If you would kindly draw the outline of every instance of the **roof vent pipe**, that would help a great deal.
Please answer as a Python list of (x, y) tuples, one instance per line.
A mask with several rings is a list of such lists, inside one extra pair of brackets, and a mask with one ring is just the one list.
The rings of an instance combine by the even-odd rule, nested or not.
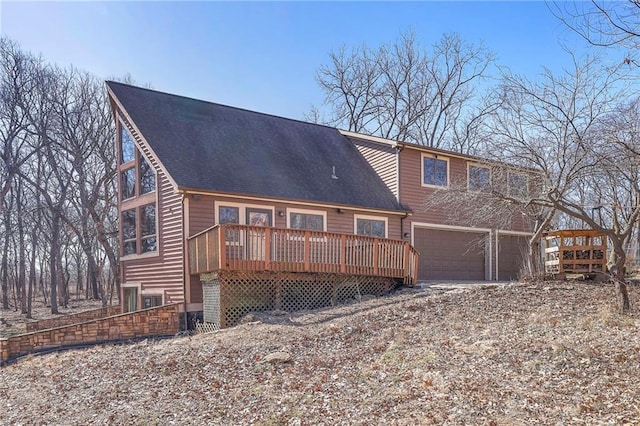
[(334, 179), (338, 179), (338, 176), (336, 175), (335, 166), (333, 166), (332, 171), (332, 173), (331, 178)]

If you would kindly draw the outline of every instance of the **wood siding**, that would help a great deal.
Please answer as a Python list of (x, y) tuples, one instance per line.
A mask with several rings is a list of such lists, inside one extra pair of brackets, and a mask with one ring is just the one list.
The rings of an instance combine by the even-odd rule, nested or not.
[(399, 194), (397, 164), (397, 158), (396, 149), (391, 146), (373, 142), (357, 138), (351, 137), (349, 138), (353, 143), (361, 154), (373, 168), (393, 194), (398, 198)]
[(157, 222), (157, 255), (150, 255), (129, 256), (121, 258), (122, 280), (123, 285), (132, 284), (139, 284), (141, 294), (160, 294), (164, 296), (163, 300), (165, 304), (184, 301), (184, 244), (182, 214), (182, 196), (177, 192), (144, 141), (131, 126), (127, 126), (139, 149), (152, 166), (156, 173), (157, 204), (156, 208)]

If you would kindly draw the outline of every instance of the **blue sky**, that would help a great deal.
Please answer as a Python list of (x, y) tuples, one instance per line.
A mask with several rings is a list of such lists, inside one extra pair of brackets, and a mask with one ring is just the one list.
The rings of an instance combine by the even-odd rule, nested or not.
[(560, 43), (580, 52), (584, 45), (554, 18), (544, 2), (477, 2), (219, 2), (26, 2), (0, 1), (0, 32), (19, 43), (24, 50), (41, 54), (49, 61), (62, 66), (73, 65), (103, 78), (121, 77), (129, 73), (138, 84), (150, 84), (154, 89), (293, 118), (302, 118), (312, 105), (321, 105), (323, 97), (315, 81), (315, 69), (328, 62), (329, 51), (365, 44), (374, 47), (394, 40), (401, 32), (412, 28), (423, 46), (430, 46), (446, 32), (458, 32), (466, 42), (482, 43), (496, 54), (499, 64), (534, 79), (544, 66), (557, 71), (570, 62)]

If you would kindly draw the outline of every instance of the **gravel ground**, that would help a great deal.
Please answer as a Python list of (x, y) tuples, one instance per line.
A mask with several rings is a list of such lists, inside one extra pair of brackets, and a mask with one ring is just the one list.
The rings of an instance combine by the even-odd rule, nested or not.
[[(273, 317), (262, 315), (236, 327), (209, 334), (116, 346), (100, 346), (26, 358), (0, 369), (0, 423), (75, 425), (95, 424), (350, 425), (397, 424), (495, 425), (640, 424), (640, 316), (637, 309), (629, 316), (616, 311), (612, 285), (564, 282), (451, 289), (406, 290), (390, 296), (317, 312)], [(636, 307), (640, 306), (639, 288), (630, 289)]]

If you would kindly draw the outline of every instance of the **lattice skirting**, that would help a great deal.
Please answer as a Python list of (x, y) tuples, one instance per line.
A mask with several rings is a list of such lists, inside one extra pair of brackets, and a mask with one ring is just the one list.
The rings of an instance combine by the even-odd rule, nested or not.
[(303, 273), (244, 272), (222, 271), (217, 274), (208, 274), (203, 282), (204, 310), (204, 322), (213, 323), (220, 327), (227, 327), (235, 325), (250, 312), (261, 312), (279, 310), (290, 312), (315, 309), (344, 303), (351, 299), (359, 301), (362, 295), (380, 295), (394, 288), (397, 284), (396, 280), (390, 278), (366, 276), (355, 276), (335, 274)]

